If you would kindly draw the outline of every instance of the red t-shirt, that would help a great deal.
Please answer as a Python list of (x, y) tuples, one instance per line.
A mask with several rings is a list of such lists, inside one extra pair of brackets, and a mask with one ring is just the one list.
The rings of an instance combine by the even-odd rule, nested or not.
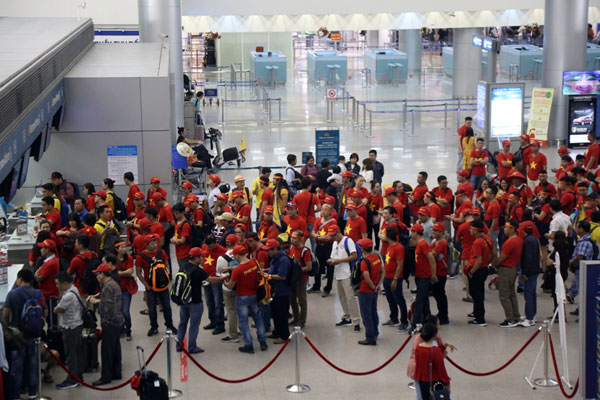
[[(472, 211), (473, 205), (473, 204), (471, 200), (466, 200), (456, 209), (455, 214), (456, 217), (463, 216), (468, 212)], [(457, 223), (453, 222), (455, 229), (458, 225)]]
[[(394, 227), (398, 228), (398, 223), (396, 219), (391, 220), (390, 223), (382, 219), (380, 227), (380, 233), (385, 236), (386, 235), (386, 231), (388, 227)], [(387, 241), (383, 240), (381, 242), (381, 246), (380, 250), (381, 254), (386, 254), (389, 245)]]
[(404, 212), (403, 203), (399, 200), (397, 201), (391, 205), (396, 211), (395, 219), (396, 218), (399, 220), (403, 220), (403, 216)]
[(272, 221), (268, 223), (264, 220), (263, 219), (260, 226), (257, 234), (258, 234), (259, 239), (277, 239), (279, 232), (276, 225)]
[(294, 196), (293, 200), (298, 207), (298, 215), (302, 217), (306, 220), (308, 226), (315, 223), (315, 206), (319, 201), (317, 196), (307, 191), (303, 191)]
[(139, 235), (135, 237), (131, 246), (132, 250), (135, 254), (139, 254), (143, 251), (145, 250), (145, 240), (144, 235)]
[(417, 245), (415, 251), (415, 262), (416, 266), (415, 271), (415, 277), (422, 278), (431, 278), (431, 268), (427, 254), (431, 252), (431, 248), (425, 239), (422, 239)]
[(560, 199), (560, 201), (563, 207), (563, 213), (570, 215), (576, 205), (576, 197), (574, 193), (571, 189), (569, 189), (563, 193)]
[(469, 260), (471, 252), (472, 245), (475, 239), (475, 237), (471, 235), (470, 230), (470, 222), (464, 221), (458, 228), (456, 235), (456, 240), (461, 240), (462, 244), (461, 260)]
[(163, 238), (165, 234), (164, 235), (164, 230), (162, 226), (159, 222), (155, 222), (155, 223), (150, 225), (149, 228), (149, 232), (152, 234), (156, 234), (160, 237), (158, 238)]
[(552, 215), (550, 206), (549, 202), (546, 202), (541, 208), (540, 214), (542, 212), (546, 213), (545, 214), (545, 217), (539, 222), (544, 223), (548, 223), (551, 221)]
[[(152, 188), (150, 188), (147, 193), (146, 199), (147, 199), (149, 207), (150, 206), (155, 207), (154, 202), (152, 199), (152, 195), (155, 193)], [(168, 198), (167, 197), (167, 193), (166, 190), (161, 187), (159, 187), (159, 189), (155, 192), (157, 192), (161, 193), (164, 199)]]
[(268, 252), (259, 248), (254, 254), (254, 259), (256, 259), (261, 265), (262, 263), (262, 268), (263, 270), (267, 270), (269, 268), (269, 264), (270, 260), (269, 259)]
[(432, 244), (433, 250), (437, 255), (436, 258), (436, 276), (447, 276), (448, 247), (448, 243), (443, 239), (438, 241), (434, 240)]
[(284, 221), (287, 225), (286, 234), (291, 235), (294, 231), (298, 230), (302, 231), (307, 238), (308, 236), (307, 225), (305, 219), (298, 215), (292, 219), (289, 215), (284, 216)]
[(164, 206), (159, 209), (158, 221), (162, 223), (169, 222), (173, 222), (174, 218), (171, 206), (170, 204), (166, 203)]
[(95, 196), (90, 195), (90, 196), (87, 197), (85, 201), (85, 208), (86, 208), (88, 212), (90, 212), (94, 211), (96, 207), (95, 200)]
[(595, 157), (594, 165), (593, 163), (590, 169), (594, 169), (598, 168), (598, 164), (600, 155), (600, 144), (597, 142), (594, 143), (589, 145), (588, 146), (585, 153), (585, 157), (584, 168), (587, 167), (588, 164), (591, 158), (591, 157)]
[[(499, 201), (498, 202), (497, 200), (491, 203), (489, 203), (489, 201), (485, 210), (485, 216), (484, 220), (486, 221), (490, 221), (490, 225), (493, 219), (498, 218), (500, 217), (501, 213), (501, 207)], [(498, 231), (499, 229), (499, 222), (498, 222), (494, 231)]]
[(52, 212), (48, 213), (46, 213), (45, 218), (47, 220), (51, 223), (51, 231), (52, 233), (56, 233), (61, 227), (61, 217), (60, 212), (56, 209), (55, 208)]
[(355, 243), (363, 237), (362, 234), (366, 232), (366, 222), (362, 217), (358, 216), (357, 218), (353, 219), (349, 218), (346, 223), (344, 234), (352, 239)]
[[(267, 202), (266, 206), (267, 205), (273, 205), (274, 199), (273, 189), (271, 188), (265, 188), (262, 195), (262, 202)], [(259, 207), (257, 208), (260, 208), (260, 204)]]
[[(474, 193), (474, 189), (470, 182), (468, 181), (466, 182), (458, 185), (457, 187), (457, 191), (461, 189), (465, 191), (465, 194), (468, 200), (472, 200)], [(457, 207), (460, 204), (456, 204)]]
[[(404, 249), (403, 245), (399, 243), (395, 243), (394, 245), (387, 247), (387, 252), (382, 254), (385, 254), (385, 278), (392, 279), (394, 278), (398, 265), (398, 260), (404, 260)], [(402, 276), (399, 277), (402, 278)]]
[[(314, 232), (318, 235), (323, 236), (327, 235), (327, 229), (333, 224), (337, 225), (336, 219), (332, 218), (326, 221), (323, 220), (323, 217), (321, 217), (317, 219), (313, 228), (313, 232)], [(319, 243), (327, 243), (327, 241), (326, 241), (319, 240)]]
[(469, 262), (469, 267), (472, 267), (476, 261), (477, 257), (481, 256), (482, 261), (481, 262), (480, 268), (488, 267), (491, 252), (492, 240), (485, 234), (480, 237), (475, 239), (471, 248), (471, 252)]
[[(297, 248), (293, 245), (289, 247), (288, 253), (289, 257), (295, 259), (299, 260), (300, 263), (303, 268), (306, 267), (306, 263), (312, 262), (311, 252), (303, 246), (301, 248)], [(302, 281), (305, 282), (308, 280), (308, 272), (303, 272), (302, 277)], [(302, 256), (303, 250), (304, 252), (304, 256)]]
[(252, 230), (250, 229), (251, 223), (251, 209), (249, 204), (245, 203), (240, 207), (239, 208), (236, 213), (236, 218), (240, 219), (247, 216), (247, 220), (245, 224), (246, 228), (246, 232), (250, 232)]
[(511, 185), (508, 191), (509, 194), (514, 192), (518, 192), (521, 197), (520, 198), (520, 203), (522, 206), (526, 206), (528, 201), (528, 199), (533, 198), (533, 191), (525, 184), (524, 183), (521, 187), (517, 188)]
[(411, 209), (415, 217), (418, 213), (418, 209), (423, 205), (423, 198), (425, 194), (428, 190), (428, 188), (426, 184), (422, 184), (424, 185), (418, 185), (414, 188), (412, 193), (413, 199), (413, 201), (411, 205)]
[(203, 221), (204, 215), (204, 209), (201, 207), (196, 208), (198, 209), (192, 210), (192, 223), (196, 225)]
[(189, 257), (189, 252), (191, 247), (190, 243), (191, 231), (191, 227), (189, 222), (185, 221), (175, 226), (174, 235), (176, 239), (186, 238), (186, 241), (182, 244), (178, 244), (175, 246), (176, 250), (176, 257), (179, 259), (183, 259)]
[(465, 137), (467, 128), (465, 124), (458, 129), (458, 135), (460, 138), (460, 143), (462, 143), (462, 139)]
[(168, 262), (169, 259), (166, 253), (161, 249), (157, 249), (157, 251), (153, 253), (150, 253), (145, 250), (137, 255), (135, 263), (136, 267), (141, 269), (143, 274), (144, 279), (148, 280), (148, 276), (149, 262), (140, 255), (143, 254), (151, 259), (155, 257), (160, 253), (160, 259), (164, 262)]
[(552, 184), (546, 181), (546, 185), (538, 184), (534, 189), (534, 194), (537, 196), (541, 191), (545, 189), (549, 191), (552, 198), (556, 196), (557, 190), (556, 192), (556, 187)]
[[(369, 271), (369, 276), (373, 284), (377, 287), (379, 281), (381, 270), (381, 258), (376, 254), (371, 254), (366, 257), (371, 264), (370, 270), (365, 260), (362, 260), (360, 264), (360, 271), (362, 272)], [(373, 293), (375, 292), (367, 283), (365, 279), (362, 279), (359, 288), (359, 292), (368, 293)]]
[[(470, 152), (470, 158), (479, 161), (489, 157), (489, 154), (487, 150), (483, 149), (481, 150), (475, 149)], [(476, 165), (472, 164), (471, 173), (472, 175), (481, 176), (486, 176), (486, 164)]]
[(529, 169), (528, 170), (528, 178), (531, 180), (537, 180), (540, 171), (546, 169), (547, 163), (547, 158), (543, 153), (539, 152), (535, 157), (532, 152), (528, 164)]
[(448, 203), (448, 205), (444, 207), (440, 206), (441, 212), (441, 216), (445, 217), (446, 216), (452, 214), (452, 209), (453, 193), (451, 189), (447, 188), (444, 190), (438, 187), (433, 190), (437, 200), (438, 199), (445, 199)]
[(371, 209), (374, 215), (381, 209), (383, 208), (383, 196), (380, 194), (375, 194), (377, 195), (373, 196), (369, 204), (369, 206)]
[(508, 210), (509, 219), (514, 219), (520, 223), (523, 219), (523, 208), (518, 204)]
[[(120, 271), (126, 271), (132, 269), (133, 269), (133, 257), (129, 255), (126, 255), (126, 259), (124, 262), (118, 261), (117, 268)], [(133, 276), (131, 277), (121, 277), (120, 280), (120, 287), (122, 291), (124, 291), (128, 290), (129, 284), (131, 280), (134, 280)]]
[(498, 176), (500, 179), (508, 176), (511, 167), (506, 167), (502, 165), (503, 160), (504, 161), (511, 161), (514, 157), (513, 153), (509, 152), (510, 153), (506, 154), (503, 152), (499, 152), (496, 157), (498, 166)]
[(524, 240), (517, 236), (515, 236), (505, 240), (502, 246), (501, 253), (505, 255), (506, 257), (501, 266), (514, 268), (520, 263)]
[(86, 263), (84, 259), (91, 259), (94, 253), (88, 250), (87, 252), (76, 255), (71, 261), (69, 267), (67, 271), (69, 275), (74, 275), (74, 284), (81, 294), (83, 291), (81, 285), (81, 281), (84, 275)]
[(211, 251), (205, 243), (202, 248), (202, 249), (206, 251), (210, 254), (204, 258), (204, 263), (202, 267), (209, 276), (216, 276), (216, 266), (218, 258), (226, 253), (227, 249), (222, 246), (217, 244)]
[(40, 276), (46, 278), (42, 281), (38, 282), (38, 287), (42, 292), (47, 301), (50, 297), (59, 297), (59, 291), (56, 285), (55, 279), (60, 270), (59, 257), (55, 257), (50, 260), (43, 263), (40, 268)]
[(357, 211), (358, 216), (362, 218), (366, 221), (368, 217), (368, 214), (367, 207), (363, 204), (362, 203), (358, 206)]
[(232, 271), (230, 281), (236, 283), (236, 296), (249, 296), (256, 295), (259, 277), (258, 274), (258, 264), (256, 260), (251, 260), (247, 262), (239, 265)]
[(130, 215), (130, 214), (135, 212), (135, 205), (133, 200), (135, 193), (140, 192), (139, 186), (137, 184), (133, 184), (129, 189), (126, 201), (126, 208), (128, 216)]
[(441, 209), (437, 204), (433, 203), (428, 206), (430, 213), (430, 217), (435, 219), (436, 222), (441, 221), (442, 213)]

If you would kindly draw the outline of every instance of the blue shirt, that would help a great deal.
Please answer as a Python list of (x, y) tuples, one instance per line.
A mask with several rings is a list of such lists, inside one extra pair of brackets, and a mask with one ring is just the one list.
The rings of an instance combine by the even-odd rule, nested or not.
[(275, 292), (273, 297), (287, 296), (291, 296), (291, 285), (287, 279), (289, 273), (291, 269), (291, 262), (288, 256), (282, 251), (279, 251), (271, 260), (269, 267), (269, 274), (273, 275), (277, 275), (283, 278), (286, 278), (285, 280), (280, 280), (272, 279), (270, 283)]
[(87, 215), (89, 212), (85, 209), (84, 208), (83, 212), (77, 214), (79, 217), (81, 222), (83, 223), (83, 220), (86, 214)]
[(378, 161), (376, 161), (374, 165), (373, 172), (373, 180), (378, 182), (380, 183), (382, 182), (382, 178), (384, 174), (384, 167), (382, 163)]
[(576, 257), (581, 255), (583, 258), (583, 260), (591, 260), (593, 257), (593, 243), (594, 243), (589, 234), (586, 234), (578, 240), (575, 248), (573, 254), (572, 259), (575, 259)]

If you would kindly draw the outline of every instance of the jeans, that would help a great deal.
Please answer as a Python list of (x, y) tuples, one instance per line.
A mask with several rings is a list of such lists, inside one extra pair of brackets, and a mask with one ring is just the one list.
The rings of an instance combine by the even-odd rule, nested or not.
[(131, 335), (131, 328), (132, 324), (131, 322), (130, 307), (132, 295), (126, 290), (122, 291), (122, 292), (122, 306), (121, 310), (125, 320), (124, 325), (124, 330), (127, 335)]
[(310, 235), (313, 230), (314, 226), (314, 224), (308, 224), (307, 226), (307, 230), (308, 230), (311, 247), (311, 251), (314, 252), (315, 252), (317, 244), (316, 243), (316, 239), (311, 235)]
[(159, 299), (163, 307), (163, 313), (165, 321), (165, 326), (168, 328), (173, 327), (171, 306), (170, 305), (170, 299), (169, 290), (165, 290), (161, 292), (156, 292), (152, 290), (146, 291), (147, 295), (149, 312), (150, 321), (150, 325), (152, 329), (158, 329), (157, 314), (157, 302)]
[(109, 381), (121, 379), (122, 375), (121, 368), (121, 351), (120, 338), (121, 328), (122, 327), (108, 324), (102, 324), (101, 357), (101, 379)]
[(208, 311), (208, 316), (211, 324), (215, 326), (215, 328), (220, 329), (224, 329), (224, 313), (223, 294), (222, 283), (215, 283), (204, 286), (205, 298)]
[(575, 278), (571, 286), (567, 291), (567, 295), (568, 295), (573, 298), (575, 298), (578, 294), (579, 275), (580, 275), (579, 271), (579, 267), (578, 267), (575, 272)]
[(188, 322), (189, 320), (189, 328), (187, 346), (188, 351), (192, 351), (197, 349), (196, 343), (204, 307), (203, 303), (189, 303), (180, 306), (180, 320), (178, 328), (178, 334), (177, 338), (180, 343), (182, 343), (186, 334)]
[(470, 182), (473, 187), (474, 191), (478, 189), (481, 183), (486, 177), (487, 176), (471, 175), (470, 178)]
[(391, 285), (393, 281), (391, 278), (384, 278), (383, 283), (383, 287), (385, 291), (385, 295), (390, 309), (390, 320), (395, 323), (399, 323), (398, 314), (398, 307), (400, 310), (400, 321), (403, 325), (408, 323), (407, 314), (407, 309), (406, 302), (404, 298), (402, 289), (403, 279), (398, 279), (397, 284), (396, 290), (392, 291)]
[(499, 248), (498, 244), (499, 230), (495, 230), (497, 231), (491, 231), (489, 234), (489, 235), (492, 240), (493, 245), (497, 248)]
[[(333, 267), (329, 267), (327, 264), (327, 259), (331, 256), (332, 243), (324, 243), (322, 242), (317, 245), (315, 252), (315, 255), (318, 260), (321, 269), (315, 278), (312, 288), (317, 289), (321, 289), (321, 274), (327, 274), (327, 284), (325, 290), (327, 290), (327, 285), (329, 288), (329, 292), (331, 289), (333, 277)], [(328, 272), (331, 268), (331, 279), (330, 281)]]
[[(265, 331), (270, 331), (271, 329), (271, 308), (270, 304), (267, 304), (259, 303), (259, 308), (263, 321), (265, 327)], [(236, 325), (237, 327), (237, 323), (236, 321)]]
[(29, 395), (35, 395), (37, 391), (39, 368), (36, 344), (34, 339), (26, 339), (26, 344), (23, 348), (9, 351), (9, 368), (8, 379), (6, 383), (6, 398), (9, 400), (19, 399), (20, 391), (24, 381), (26, 387)]
[(498, 269), (498, 283), (497, 281), (500, 302), (504, 310), (506, 320), (510, 322), (520, 322), (520, 316), (517, 297), (515, 289), (515, 282), (517, 278), (517, 267), (508, 267), (500, 266)]
[(225, 307), (226, 307), (228, 319), (227, 318), (228, 326), (228, 336), (233, 339), (237, 338), (239, 337), (238, 328), (238, 319), (236, 309), (236, 298), (235, 291), (226, 290), (223, 291)]
[(379, 320), (377, 312), (377, 293), (358, 292), (358, 298), (361, 316), (366, 333), (366, 340), (370, 342), (376, 342), (377, 338), (379, 334), (378, 330)]
[(280, 338), (285, 340), (289, 337), (290, 333), (289, 331), (288, 320), (289, 300), (289, 296), (277, 296), (272, 299), (270, 304), (271, 312), (274, 324), (274, 333)]
[[(63, 329), (62, 334), (63, 343), (66, 357), (66, 363), (70, 371), (74, 373), (78, 378), (83, 379), (82, 376), (84, 368), (82, 356), (82, 336), (83, 324), (73, 329)], [(65, 379), (70, 382), (74, 382), (74, 380), (69, 376)]]
[(417, 324), (422, 324), (425, 317), (430, 315), (429, 297), (429, 293), (431, 289), (431, 282), (429, 278), (415, 277), (416, 284), (416, 288), (417, 292), (416, 297), (416, 304), (414, 314), (413, 328)]
[(524, 282), (525, 314), (527, 320), (534, 320), (537, 310), (537, 297), (536, 293), (538, 273), (534, 275), (530, 276)]
[(479, 322), (485, 322), (485, 308), (484, 304), (485, 294), (485, 281), (487, 278), (487, 272), (486, 268), (480, 267), (469, 279), (469, 288), (471, 296), (473, 299), (473, 307), (474, 319)]
[(438, 281), (433, 286), (433, 295), (436, 301), (438, 312), (437, 316), (440, 322), (446, 322), (449, 320), (448, 315), (448, 302), (445, 290), (445, 288), (447, 277), (445, 276), (437, 276)]
[(266, 342), (266, 335), (264, 326), (255, 295), (250, 295), (248, 296), (236, 296), (236, 306), (240, 328), (244, 342), (246, 347), (253, 347), (252, 337), (251, 335), (249, 323), (249, 315), (251, 315), (254, 321), (257, 330), (258, 342)]
[(292, 293), (290, 297), (290, 302), (294, 319), (300, 326), (304, 326), (306, 322), (307, 316), (307, 280), (296, 285), (292, 285)]
[[(412, 382), (414, 382), (416, 395), (416, 400), (423, 400), (421, 393), (420, 385), (418, 381), (416, 381), (416, 380)], [(462, 164), (462, 161), (461, 162)]]

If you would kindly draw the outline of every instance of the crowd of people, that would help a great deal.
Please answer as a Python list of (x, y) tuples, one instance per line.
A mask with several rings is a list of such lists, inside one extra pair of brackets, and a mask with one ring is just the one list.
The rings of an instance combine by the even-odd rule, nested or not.
[[(419, 171), (414, 185), (391, 179), (384, 185), (385, 170), (374, 149), (361, 161), (357, 153), (316, 164), (312, 155), (299, 170), (296, 155), (290, 154), (283, 174), (264, 167), (249, 187), (242, 176), (235, 177), (232, 188), (217, 175), (208, 175), (209, 194), (198, 197), (191, 182), (183, 182), (175, 197), (181, 199), (171, 206), (158, 176), (151, 179), (148, 192), (143, 194), (130, 171), (122, 179), (130, 190), (123, 200), (114, 192), (115, 180), (104, 179), (101, 190), (87, 182), (80, 188), (55, 171), (44, 188), (36, 243), (4, 306), (2, 322), (11, 339), (7, 343), (8, 364), (7, 399), (16, 399), (23, 388), (32, 396), (36, 395), (37, 370), (35, 338), (41, 336), (49, 343), (56, 343), (56, 330), (63, 339), (56, 348), (74, 374), (81, 379), (88, 368), (81, 337), (94, 336), (97, 314), (101, 330), (101, 376), (93, 385), (104, 385), (121, 378), (121, 337), (131, 342), (133, 334), (130, 305), (141, 283), (146, 307), (140, 313), (148, 316), (147, 336), (159, 334), (159, 312), (166, 327), (182, 342), (187, 334), (187, 351), (192, 354), (204, 352), (197, 341), (205, 306), (210, 322), (202, 327), (226, 343), (240, 343), (239, 352), (255, 353), (249, 315), (253, 320), (261, 352), (287, 341), (291, 327), (310, 325), (307, 295), (318, 292), (325, 298), (335, 291), (344, 311), (336, 327), (351, 326), (354, 332), (366, 331), (359, 345), (376, 345), (381, 326), (421, 335), (412, 352), (416, 363), (407, 371), (421, 393), (428, 385), (423, 364), (433, 357), (439, 381), (450, 383), (443, 367), (443, 353), (430, 348), (454, 347), (441, 341), (436, 329), (461, 316), (451, 315), (445, 290), (446, 280), (462, 275), (465, 287), (464, 301), (474, 303), (468, 324), (481, 327), (487, 326), (484, 301), (488, 276), (490, 288), (496, 287), (505, 318), (500, 327), (530, 327), (536, 325), (538, 278), (542, 273), (544, 293), (554, 293), (554, 268), (559, 264), (561, 277), (566, 281), (570, 270), (575, 276), (566, 296), (572, 304), (578, 293), (578, 262), (597, 258), (600, 239), (597, 178), (600, 146), (592, 134), (585, 154), (572, 159), (567, 148), (559, 148), (560, 164), (551, 169), (538, 141), (523, 134), (514, 154), (511, 141), (504, 141), (502, 151), (492, 154), (471, 127), (470, 117), (458, 131), (457, 187), (451, 189), (444, 174), (431, 179), (426, 171)], [(380, 325), (377, 313), (379, 295), (385, 296), (389, 318)], [(78, 387), (77, 381), (69, 377), (56, 385), (58, 389)], [(179, 307), (179, 324), (175, 326), (172, 307)], [(407, 301), (408, 290), (415, 294), (415, 301)], [(520, 301), (516, 292), (523, 292), (524, 301)], [(43, 332), (44, 318), (49, 329)]]

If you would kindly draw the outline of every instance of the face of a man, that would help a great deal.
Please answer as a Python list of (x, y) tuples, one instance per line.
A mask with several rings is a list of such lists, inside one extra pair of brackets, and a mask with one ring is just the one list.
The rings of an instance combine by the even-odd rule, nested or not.
[(446, 180), (441, 180), (439, 183), (439, 188), (442, 188), (440, 189), (444, 190), (446, 189), (448, 185), (448, 181)]
[(476, 146), (478, 150), (481, 150), (483, 148), (484, 142), (479, 140), (476, 142)]
[(236, 187), (240, 190), (242, 190), (243, 189), (245, 185), (245, 181), (243, 180), (235, 182)]
[(369, 157), (374, 163), (376, 160), (377, 156), (373, 153), (369, 153)]
[(383, 219), (387, 221), (389, 221), (391, 219), (391, 215), (389, 211), (390, 210), (384, 209), (382, 215)]
[(264, 213), (264, 217), (265, 221), (270, 222), (273, 220), (273, 214), (269, 213)]
[(469, 128), (472, 127), (472, 120), (466, 120), (465, 122), (465, 126)]
[(146, 250), (151, 253), (153, 253), (157, 250), (158, 246), (157, 240), (152, 240), (152, 241), (146, 244)]
[(287, 215), (289, 215), (291, 217), (295, 217), (297, 214), (297, 209), (292, 207), (288, 208), (287, 209)]
[(83, 212), (84, 208), (84, 204), (82, 199), (77, 199), (74, 203), (74, 207), (75, 211), (79, 213)]

